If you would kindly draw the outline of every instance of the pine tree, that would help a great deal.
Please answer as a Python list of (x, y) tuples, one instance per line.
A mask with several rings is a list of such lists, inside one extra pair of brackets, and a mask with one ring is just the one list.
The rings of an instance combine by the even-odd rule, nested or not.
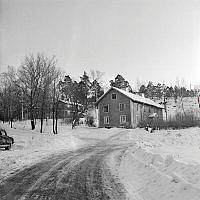
[(151, 99), (153, 99), (154, 95), (154, 86), (152, 82), (150, 80), (147, 86), (147, 97)]
[(148, 96), (146, 95), (147, 91), (146, 86), (145, 85), (141, 85), (139, 91), (140, 94), (144, 94), (144, 96)]
[(120, 89), (125, 89), (126, 90), (127, 88), (130, 93), (132, 90), (131, 86), (130, 86), (128, 81), (125, 80), (122, 76), (118, 74), (115, 78), (115, 81), (111, 80), (110, 82), (110, 86), (116, 87)]
[(85, 71), (84, 72), (83, 76), (80, 77), (81, 81), (85, 84), (86, 88), (87, 86), (89, 90), (89, 87), (90, 89), (91, 83), (89, 79), (89, 77)]
[(68, 101), (72, 101), (73, 97), (73, 81), (69, 75), (65, 76), (63, 83), (62, 81), (60, 81), (60, 85), (62, 96), (63, 99)]
[(155, 85), (155, 92), (154, 92), (157, 98), (157, 99), (161, 99), (162, 97), (162, 86), (159, 82), (156, 87)]
[(88, 103), (88, 99), (89, 89), (85, 82), (81, 81), (78, 83), (78, 95), (77, 93), (78, 97), (78, 102), (82, 104), (84, 107), (84, 109), (87, 109)]
[(91, 102), (96, 102), (97, 100), (98, 99), (102, 96), (104, 92), (99, 83), (97, 80), (94, 80), (91, 85), (91, 95), (92, 93), (91, 98)]

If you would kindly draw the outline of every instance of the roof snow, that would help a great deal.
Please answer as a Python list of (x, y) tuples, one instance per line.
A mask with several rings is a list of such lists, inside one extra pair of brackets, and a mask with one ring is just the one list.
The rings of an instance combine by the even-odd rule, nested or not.
[(74, 103), (71, 101), (59, 100), (61, 102), (65, 104), (74, 105), (74, 104), (79, 106), (83, 106), (83, 105), (78, 103)]
[(98, 104), (101, 99), (108, 93), (113, 89), (116, 90), (121, 93), (128, 97), (130, 99), (134, 101), (149, 105), (159, 108), (160, 108), (164, 109), (165, 108), (161, 105), (155, 102), (148, 98), (145, 98), (135, 94), (131, 93), (115, 87), (111, 87), (107, 92), (98, 99), (96, 103)]

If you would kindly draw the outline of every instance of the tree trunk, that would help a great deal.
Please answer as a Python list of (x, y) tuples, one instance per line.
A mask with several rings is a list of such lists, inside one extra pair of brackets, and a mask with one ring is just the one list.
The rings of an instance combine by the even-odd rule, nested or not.
[(43, 129), (43, 118), (41, 116), (41, 122), (40, 133), (42, 133)]
[(35, 128), (35, 126), (34, 119), (31, 119), (31, 129), (34, 130)]
[(55, 132), (55, 80), (54, 82), (54, 86), (53, 99), (53, 111), (52, 116), (53, 114), (52, 118), (53, 122), (53, 134), (57, 134)]
[(54, 129), (55, 125), (55, 112), (54, 103), (53, 106), (53, 111), (52, 115), (53, 125), (53, 134), (55, 134), (55, 127)]
[(40, 129), (40, 133), (42, 133), (43, 123), (43, 105), (42, 105), (40, 117), (41, 125)]
[(55, 128), (55, 134), (58, 134), (58, 103), (56, 103), (56, 107), (55, 116), (56, 120), (55, 123), (56, 121)]
[(22, 104), (21, 116), (22, 122), (24, 118), (24, 113), (23, 115), (24, 111), (23, 106), (23, 101)]
[(31, 125), (31, 129), (34, 130), (35, 128), (34, 117), (33, 113), (33, 109), (32, 107), (30, 111)]
[(5, 108), (3, 111), (3, 125), (5, 122)]
[(13, 119), (11, 118), (11, 128), (13, 128), (13, 127), (12, 124), (13, 125), (12, 121), (13, 123)]
[(10, 106), (8, 109), (8, 116), (9, 126), (10, 124)]
[(43, 124), (44, 114), (44, 105), (45, 99), (45, 95), (43, 95), (41, 106), (41, 110), (40, 117), (41, 122), (40, 133), (42, 133)]

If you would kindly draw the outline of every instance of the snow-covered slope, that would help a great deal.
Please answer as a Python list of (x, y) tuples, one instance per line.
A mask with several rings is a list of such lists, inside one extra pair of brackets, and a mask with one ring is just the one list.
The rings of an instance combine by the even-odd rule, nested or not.
[(183, 98), (178, 98), (175, 102), (174, 98), (167, 100), (167, 108), (168, 120), (171, 116), (172, 119), (176, 114), (181, 113), (179, 114), (184, 114), (185, 111), (185, 114), (190, 115), (190, 114), (195, 116), (200, 117), (200, 110), (198, 102), (197, 97), (185, 97)]
[(127, 132), (121, 139), (126, 140), (133, 143), (132, 147), (117, 155), (115, 154), (108, 158), (108, 162), (113, 172), (118, 176), (128, 192), (129, 196), (129, 199), (162, 200), (200, 200), (200, 128), (192, 128), (175, 131), (171, 130), (165, 131), (156, 131), (153, 133), (148, 133), (141, 129), (137, 129)]

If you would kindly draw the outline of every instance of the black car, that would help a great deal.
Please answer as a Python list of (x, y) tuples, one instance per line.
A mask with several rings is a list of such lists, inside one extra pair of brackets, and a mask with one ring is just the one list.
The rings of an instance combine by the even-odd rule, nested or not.
[(13, 138), (8, 136), (6, 130), (4, 129), (0, 129), (0, 148), (5, 148), (5, 150), (9, 150), (11, 146), (14, 142), (14, 139)]

